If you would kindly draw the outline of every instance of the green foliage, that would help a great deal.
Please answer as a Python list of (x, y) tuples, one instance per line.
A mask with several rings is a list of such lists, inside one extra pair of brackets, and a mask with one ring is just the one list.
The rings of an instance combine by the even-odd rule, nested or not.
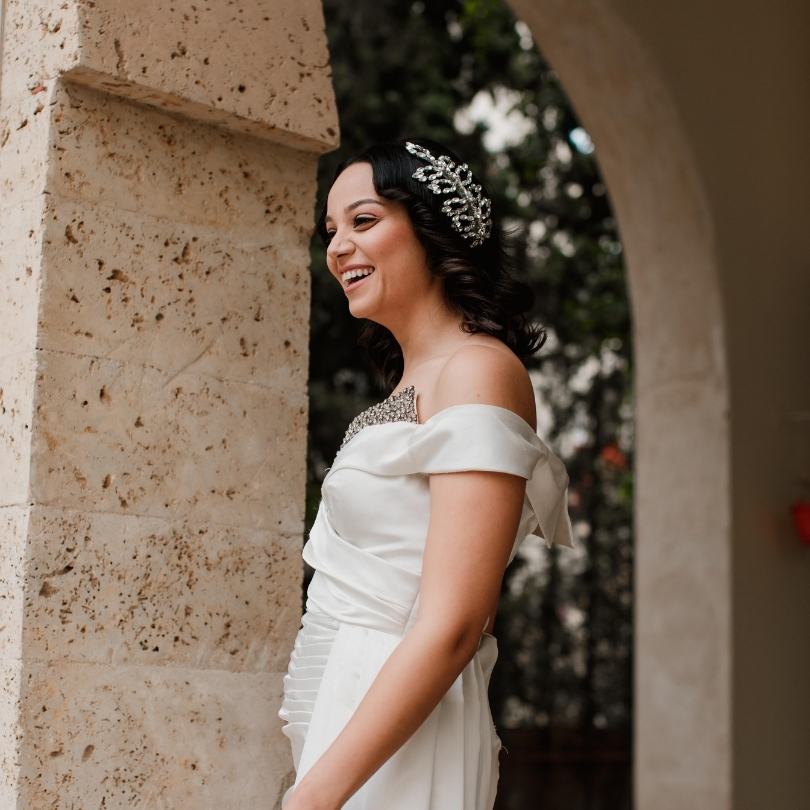
[[(325, 1), (324, 8), (341, 129), (341, 149), (322, 157), (319, 167), (319, 206), (324, 202), (337, 163), (370, 143), (409, 135), (430, 137), (452, 146), (486, 183), (495, 207), (519, 233), (519, 272), (537, 291), (533, 317), (545, 325), (551, 337), (532, 365), (541, 407), (551, 411), (553, 426), (542, 436), (563, 456), (571, 477), (571, 511), (581, 543), (580, 551), (526, 547), (507, 571), (498, 618), (499, 659), (491, 689), (496, 723), (508, 726), (558, 724), (619, 728), (630, 726), (632, 653), (632, 336), (621, 245), (606, 189), (593, 152), (557, 77), (505, 4), (494, 0), (439, 0), (430, 3), (383, 0)], [(309, 526), (314, 518), (324, 468), (330, 464), (348, 422), (356, 413), (384, 396), (368, 360), (354, 347), (359, 325), (349, 313), (342, 290), (326, 271), (323, 248), (312, 238), (312, 304)], [(495, 102), (507, 97), (516, 120), (505, 142), (486, 148), (491, 131), (486, 121), (464, 124), (463, 111), (483, 94)]]

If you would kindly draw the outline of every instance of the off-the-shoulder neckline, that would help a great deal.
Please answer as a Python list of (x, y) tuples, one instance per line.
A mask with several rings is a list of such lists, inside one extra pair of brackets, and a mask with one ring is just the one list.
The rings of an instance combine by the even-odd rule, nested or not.
[(419, 394), (414, 385), (410, 384), (387, 398), (383, 402), (400, 396), (410, 390), (414, 391), (414, 408), (417, 418), (417, 422), (405, 422), (418, 427), (426, 427), (443, 414), (461, 409), (491, 409), (505, 414), (523, 426), (526, 431), (537, 436), (537, 431), (518, 413), (508, 408), (488, 403), (459, 403), (445, 407), (437, 411), (424, 421), (419, 421), (419, 417), (417, 401)]
[[(424, 422), (415, 421), (408, 419), (397, 419), (364, 425), (344, 444), (338, 450), (330, 471), (334, 469), (338, 458), (365, 432), (387, 429), (395, 427), (401, 429), (410, 427), (418, 432), (429, 429), (454, 413), (473, 412), (495, 412), (512, 423), (528, 440), (543, 447), (547, 453), (554, 454), (553, 449), (522, 416), (508, 408), (488, 403), (458, 403), (443, 408), (436, 412)], [(369, 408), (375, 407), (414, 389), (415, 398), (418, 393), (413, 385), (409, 385)], [(414, 411), (418, 421), (418, 414), (414, 399)]]

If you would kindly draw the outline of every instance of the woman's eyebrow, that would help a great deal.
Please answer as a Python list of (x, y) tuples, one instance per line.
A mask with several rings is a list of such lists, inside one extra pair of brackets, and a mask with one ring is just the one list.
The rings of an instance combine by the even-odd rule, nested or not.
[[(344, 213), (346, 213), (362, 204), (366, 203), (370, 203), (383, 204), (381, 200), (369, 198), (365, 198), (356, 201), (350, 204), (344, 209)], [(331, 216), (327, 214), (325, 218), (325, 221), (333, 220)]]

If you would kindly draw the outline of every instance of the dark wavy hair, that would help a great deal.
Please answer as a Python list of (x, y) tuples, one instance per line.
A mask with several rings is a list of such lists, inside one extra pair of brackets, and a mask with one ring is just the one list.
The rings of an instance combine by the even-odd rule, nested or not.
[[(433, 193), (424, 182), (412, 178), (412, 173), (426, 162), (407, 151), (404, 141), (409, 140), (426, 148), (435, 156), (446, 155), (459, 166), (464, 162), (444, 145), (426, 138), (403, 138), (393, 142), (374, 144), (339, 163), (330, 184), (330, 188), (344, 169), (355, 163), (366, 162), (372, 166), (374, 188), (379, 197), (404, 203), (417, 237), (426, 251), (429, 271), (441, 279), (444, 300), (449, 309), (462, 316), (462, 330), (468, 333), (485, 333), (499, 338), (526, 364), (526, 360), (545, 343), (547, 335), (544, 327), (529, 320), (525, 313), (532, 308), (536, 296), (530, 285), (514, 277), (514, 257), (509, 239), (496, 212), (492, 212), (492, 233), (481, 245), (473, 247), (453, 228), (451, 220), (441, 209), (445, 196)], [(390, 330), (374, 321), (366, 321), (358, 335), (358, 345), (365, 348), (385, 385), (392, 389), (403, 375), (403, 352)], [(316, 223), (316, 230), (325, 246), (331, 241), (325, 225), (326, 207), (325, 201)], [(482, 185), (482, 194), (489, 196), (481, 181), (473, 174), (473, 182)]]

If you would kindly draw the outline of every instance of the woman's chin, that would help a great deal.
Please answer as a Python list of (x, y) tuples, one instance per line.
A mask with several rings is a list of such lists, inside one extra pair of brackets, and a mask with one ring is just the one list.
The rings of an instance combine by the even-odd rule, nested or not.
[(354, 317), (361, 318), (371, 318), (373, 313), (376, 309), (371, 302), (364, 301), (359, 299), (356, 301), (349, 300), (349, 311)]
[(353, 291), (349, 290), (346, 294), (350, 311), (359, 317), (366, 317), (366, 312), (375, 308), (374, 302), (373, 285), (374, 280), (370, 279), (362, 286), (365, 287)]

